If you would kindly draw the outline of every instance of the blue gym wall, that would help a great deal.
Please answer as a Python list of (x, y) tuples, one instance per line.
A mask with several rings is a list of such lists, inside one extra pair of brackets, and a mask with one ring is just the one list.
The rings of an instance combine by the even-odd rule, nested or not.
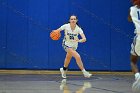
[[(80, 26), (82, 27), (87, 38), (87, 43), (79, 44), (78, 51), (81, 56), (86, 69), (91, 70), (95, 70), (118, 71), (129, 71), (130, 69), (129, 53), (130, 49), (130, 45), (132, 41), (133, 35), (134, 37), (133, 31), (134, 27), (133, 24), (127, 21), (128, 12), (130, 5), (130, 0), (71, 0), (0, 0), (0, 69), (55, 69), (59, 69), (63, 64), (65, 56), (65, 52), (62, 47), (63, 31), (62, 36), (59, 41), (52, 41), (49, 36), (49, 33), (54, 29), (56, 29), (65, 23), (67, 23), (70, 15), (74, 14), (78, 16)], [(74, 58), (68, 67), (71, 69), (78, 70), (76, 63)]]

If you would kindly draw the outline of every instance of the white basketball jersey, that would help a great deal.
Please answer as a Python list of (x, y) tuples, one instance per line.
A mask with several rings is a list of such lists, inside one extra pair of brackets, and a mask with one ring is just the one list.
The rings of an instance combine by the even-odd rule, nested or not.
[(137, 6), (132, 6), (130, 9), (130, 15), (134, 24), (136, 29), (135, 28), (135, 33), (138, 34), (140, 34), (140, 8), (137, 8)]
[(83, 33), (83, 31), (77, 24), (74, 30), (72, 32), (72, 30), (69, 23), (67, 24), (62, 25), (59, 29), (62, 30), (66, 31), (65, 32), (65, 36), (64, 38), (65, 42), (65, 46), (66, 45), (70, 47), (77, 47), (78, 46), (78, 42), (73, 42), (73, 40), (77, 40), (78, 39), (78, 35)]

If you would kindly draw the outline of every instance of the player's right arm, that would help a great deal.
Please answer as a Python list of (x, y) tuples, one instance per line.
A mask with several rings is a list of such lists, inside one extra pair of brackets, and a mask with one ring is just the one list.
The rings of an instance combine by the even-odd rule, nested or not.
[(59, 29), (58, 27), (57, 31), (59, 31), (59, 32), (64, 30), (66, 28), (66, 24), (62, 25)]
[(52, 31), (56, 32), (60, 32), (64, 30), (65, 28), (65, 24), (63, 25), (59, 28), (55, 30)]

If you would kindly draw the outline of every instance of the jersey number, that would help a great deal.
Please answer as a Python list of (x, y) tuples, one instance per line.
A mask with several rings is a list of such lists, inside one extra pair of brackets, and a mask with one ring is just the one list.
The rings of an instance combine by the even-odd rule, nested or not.
[(70, 40), (74, 40), (74, 36), (69, 36)]
[(138, 20), (140, 20), (140, 12), (138, 10), (137, 12), (138, 16)]

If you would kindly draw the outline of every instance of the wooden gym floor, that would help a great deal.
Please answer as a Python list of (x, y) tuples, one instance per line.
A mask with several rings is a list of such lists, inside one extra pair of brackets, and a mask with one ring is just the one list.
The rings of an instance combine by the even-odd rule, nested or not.
[(65, 79), (62, 79), (59, 71), (48, 71), (26, 70), (0, 70), (0, 93), (132, 93), (131, 87), (133, 82), (134, 82), (134, 76), (129, 72), (90, 72), (94, 75), (90, 78), (84, 78), (81, 72), (77, 71), (70, 71), (67, 76), (69, 78)]

